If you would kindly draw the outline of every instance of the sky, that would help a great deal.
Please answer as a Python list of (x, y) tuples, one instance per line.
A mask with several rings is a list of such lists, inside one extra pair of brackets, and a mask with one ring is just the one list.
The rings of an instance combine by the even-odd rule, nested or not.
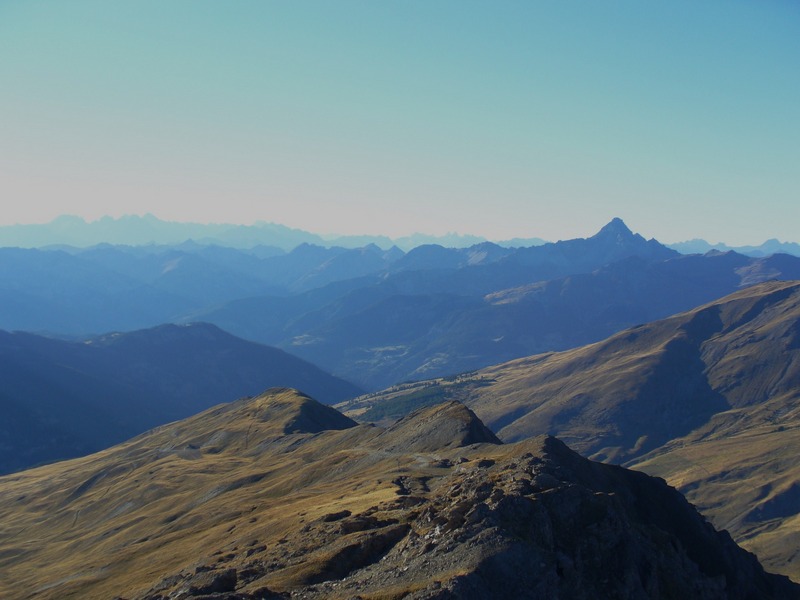
[(520, 236), (557, 240), (591, 235), (615, 216), (635, 231), (666, 243), (698, 238), (735, 245), (758, 244), (769, 238), (800, 242), (800, 3), (793, 0), (616, 0), (434, 1), (100, 0), (0, 0), (0, 225), (47, 222), (64, 213), (88, 219), (150, 213), (167, 220), (243, 224), (266, 221), (324, 234), (474, 234), (498, 241)]

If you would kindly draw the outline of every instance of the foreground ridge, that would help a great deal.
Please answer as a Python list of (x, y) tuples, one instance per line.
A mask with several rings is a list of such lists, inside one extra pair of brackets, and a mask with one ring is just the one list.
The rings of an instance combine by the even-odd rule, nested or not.
[(126, 598), (130, 600), (297, 598), (479, 598), (797, 598), (799, 588), (785, 578), (766, 574), (753, 556), (737, 547), (726, 533), (718, 533), (673, 489), (648, 475), (585, 460), (555, 438), (544, 436), (514, 444), (500, 444), (470, 410), (455, 402), (420, 410), (389, 429), (356, 424), (291, 389), (274, 389), (258, 397), (223, 406), (157, 430), (94, 456), (0, 478), (1, 565), (0, 594), (5, 598)]

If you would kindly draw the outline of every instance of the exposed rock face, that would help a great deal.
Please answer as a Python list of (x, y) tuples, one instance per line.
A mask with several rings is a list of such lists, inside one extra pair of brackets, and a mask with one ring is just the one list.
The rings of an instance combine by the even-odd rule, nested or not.
[[(765, 574), (754, 557), (738, 548), (726, 533), (716, 532), (681, 495), (661, 481), (623, 468), (593, 463), (574, 453), (556, 438), (544, 437), (493, 452), (483, 447), (486, 458), (463, 457), (430, 490), (424, 481), (412, 489), (413, 476), (394, 480), (398, 497), (353, 515), (349, 510), (328, 514), (304, 527), (295, 540), (282, 547), (262, 547), (259, 558), (244, 565), (241, 591), (225, 598), (247, 599), (265, 597), (304, 598), (340, 598), (377, 597), (425, 599), (464, 598), (568, 598), (577, 600), (603, 598), (717, 599), (800, 598), (800, 591), (787, 579)], [(409, 433), (408, 451), (423, 452), (421, 431), (431, 435), (427, 451), (431, 451), (439, 433), (453, 432), (454, 422), (469, 416), (463, 431), (483, 426), (472, 413), (455, 402), (411, 414), (387, 434)], [(197, 576), (184, 574), (174, 590), (194, 598)], [(167, 600), (162, 592), (142, 595), (139, 600)], [(223, 559), (220, 572), (229, 564), (236, 564), (240, 556)], [(476, 438), (464, 437), (461, 442), (475, 443)], [(270, 587), (277, 578), (280, 592)], [(487, 441), (498, 443), (490, 434)]]

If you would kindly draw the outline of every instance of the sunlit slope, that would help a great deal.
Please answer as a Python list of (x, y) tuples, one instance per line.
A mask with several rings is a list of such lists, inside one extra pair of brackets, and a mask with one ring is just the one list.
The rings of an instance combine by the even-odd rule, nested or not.
[[(95, 455), (0, 478), (0, 583), (0, 598), (106, 598), (138, 591), (202, 559), (213, 564), (222, 553), (244, 551), (253, 539), (269, 541), (271, 546), (327, 513), (348, 509), (356, 513), (396, 496), (397, 486), (390, 481), (417, 459), (413, 456), (386, 461), (369, 443), (381, 433), (389, 446), (406, 446), (404, 437), (369, 426), (360, 426), (343, 415), (295, 391), (277, 389), (256, 398), (219, 406), (192, 418), (163, 427)], [(480, 441), (463, 434), (460, 441)], [(486, 429), (486, 439), (496, 439)]]
[[(800, 471), (792, 459), (800, 449), (797, 434), (800, 413), (800, 285), (796, 282), (768, 282), (748, 288), (722, 299), (668, 319), (630, 329), (601, 342), (570, 351), (533, 356), (450, 379), (424, 382), (357, 399), (343, 407), (358, 419), (389, 418), (415, 404), (455, 398), (466, 402), (503, 440), (512, 441), (546, 433), (556, 435), (585, 456), (612, 462), (642, 465), (682, 488), (721, 527), (729, 527), (747, 547), (762, 550), (769, 566), (800, 577), (800, 566), (791, 540), (796, 540), (799, 505), (791, 482), (800, 480)], [(706, 455), (716, 455), (714, 467), (706, 465)], [(782, 509), (758, 509), (763, 504)], [(687, 476), (686, 465), (696, 465)]]
[(684, 493), (691, 502), (719, 528), (727, 529), (742, 546), (755, 553), (768, 570), (788, 574), (796, 581), (800, 579), (800, 471), (797, 458), (800, 447), (800, 429), (796, 415), (785, 425), (765, 425), (705, 440), (695, 437), (678, 440), (664, 449), (660, 449), (629, 465), (653, 475), (661, 476)]
[[(340, 437), (329, 434), (326, 444), (316, 445), (312, 454), (320, 471), (299, 470), (311, 457), (302, 452), (269, 461), (287, 447), (307, 439), (303, 426), (318, 432), (321, 410), (335, 416), (335, 426), (351, 427), (355, 424), (314, 402), (312, 414), (304, 414), (305, 398), (286, 390), (258, 400), (221, 406), (188, 420), (146, 434), (120, 446), (89, 457), (9, 476), (2, 480), (0, 508), (3, 527), (3, 579), (17, 587), (5, 590), (4, 597), (26, 597), (25, 590), (33, 597), (81, 597), (89, 591), (90, 597), (110, 597), (120, 590), (130, 590), (179, 568), (214, 550), (230, 547), (235, 528), (251, 521), (254, 496), (259, 494), (261, 511), (275, 514), (271, 528), (282, 528), (281, 505), (270, 500), (304, 488), (313, 479), (324, 489), (324, 479), (345, 456), (335, 452)], [(269, 477), (269, 486), (252, 485)]]
[(450, 402), (416, 412), (387, 429), (359, 424), (291, 389), (273, 389), (260, 397), (214, 408), (188, 420), (166, 426), (96, 455), (0, 478), (0, 596), (7, 599), (124, 598), (146, 600), (165, 598), (388, 598), (533, 597), (798, 598), (798, 588), (785, 579), (765, 574), (752, 555), (739, 550), (726, 535), (715, 532), (676, 491), (644, 474), (584, 460), (553, 437), (543, 437), (505, 446), (462, 404)]

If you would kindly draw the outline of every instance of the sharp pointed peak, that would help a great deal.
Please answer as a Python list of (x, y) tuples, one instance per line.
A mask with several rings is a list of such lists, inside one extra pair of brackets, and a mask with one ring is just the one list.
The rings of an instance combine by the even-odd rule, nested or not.
[(611, 234), (617, 235), (619, 234), (632, 235), (632, 232), (620, 217), (614, 217), (611, 221), (604, 226), (596, 235)]

